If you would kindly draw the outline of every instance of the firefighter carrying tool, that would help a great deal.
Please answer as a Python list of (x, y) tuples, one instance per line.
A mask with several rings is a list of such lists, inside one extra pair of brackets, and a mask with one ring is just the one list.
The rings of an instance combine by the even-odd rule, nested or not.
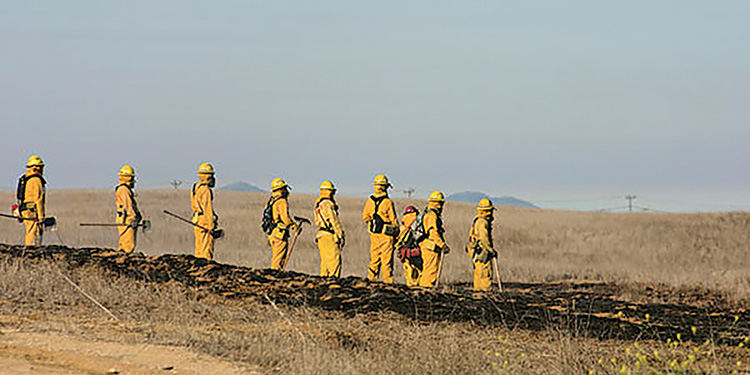
[(316, 203), (314, 213), (314, 220), (315, 224), (318, 228), (315, 239), (318, 246), (321, 260), (320, 271), (320, 276), (329, 277), (340, 277), (341, 271), (341, 252), (345, 243), (345, 236), (339, 219), (338, 206), (335, 201), (336, 189), (331, 181), (325, 180), (320, 187), (320, 195)]
[(394, 204), (388, 196), (387, 189), (392, 186), (385, 175), (379, 174), (374, 178), (373, 185), (374, 194), (368, 198), (363, 209), (362, 218), (367, 225), (370, 236), (370, 260), (367, 276), (368, 280), (376, 281), (382, 272), (382, 282), (387, 283), (393, 283), (393, 256), (395, 240), (399, 233), (398, 220)]
[(498, 288), (502, 293), (502, 286), (498, 272), (497, 261), (497, 253), (494, 249), (492, 235), (492, 224), (494, 220), (493, 212), (495, 208), (489, 199), (483, 198), (479, 202), (476, 208), (477, 213), (470, 230), (467, 245), (465, 249), (468, 256), (472, 259), (473, 265), (473, 289), (476, 291), (490, 291), (493, 274), (490, 263), (493, 262), (498, 283)]
[(193, 211), (193, 215), (191, 221), (194, 225), (195, 247), (195, 257), (209, 260), (213, 260), (215, 239), (219, 238), (223, 235), (223, 231), (218, 230), (218, 217), (213, 208), (213, 188), (215, 185), (215, 171), (213, 166), (209, 163), (204, 163), (199, 166), (198, 173), (198, 181), (193, 186), (191, 192), (191, 207)]
[(299, 225), (293, 221), (289, 214), (288, 206), (289, 186), (282, 178), (275, 178), (271, 183), (272, 194), (264, 209), (263, 216), (262, 228), (266, 234), (271, 248), (271, 269), (281, 270), (285, 267), (289, 256), (290, 250), (289, 242), (290, 238), (290, 233), (295, 232), (295, 240), (299, 233)]
[(46, 189), (46, 182), (43, 176), (43, 172), (45, 164), (39, 156), (33, 155), (28, 160), (26, 165), (27, 169), (26, 173), (19, 178), (18, 187), (16, 192), (18, 204), (17, 212), (16, 216), (21, 218), (25, 227), (25, 237), (24, 242), (26, 246), (38, 246), (42, 244), (45, 219)]
[(135, 184), (135, 172), (132, 166), (128, 165), (124, 165), (118, 172), (119, 183), (115, 190), (116, 217), (115, 222), (121, 225), (117, 227), (119, 237), (118, 244), (119, 250), (128, 253), (133, 252), (136, 246), (137, 229), (142, 217), (136, 201), (136, 195), (134, 190)]
[(445, 254), (449, 253), (450, 249), (445, 241), (443, 224), (441, 215), (443, 207), (445, 201), (443, 193), (439, 191), (435, 191), (430, 195), (427, 208), (422, 219), (422, 225), (424, 232), (424, 239), (419, 243), (423, 262), (423, 271), (419, 283), (420, 287), (437, 287), (439, 282), (439, 278), (442, 271)]

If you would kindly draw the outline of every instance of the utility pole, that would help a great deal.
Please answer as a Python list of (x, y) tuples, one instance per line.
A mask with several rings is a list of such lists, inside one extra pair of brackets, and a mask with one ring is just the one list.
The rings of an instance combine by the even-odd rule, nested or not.
[(635, 195), (631, 194), (625, 196), (625, 199), (628, 200), (628, 208), (629, 212), (632, 212), (633, 202), (637, 197)]

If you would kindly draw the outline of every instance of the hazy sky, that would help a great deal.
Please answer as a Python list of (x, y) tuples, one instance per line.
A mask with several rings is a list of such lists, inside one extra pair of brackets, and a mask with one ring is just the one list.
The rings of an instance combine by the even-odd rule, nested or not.
[(170, 179), (193, 180), (196, 167), (205, 160), (215, 163), (220, 184), (243, 180), (266, 187), (274, 176), (282, 176), (299, 191), (313, 192), (322, 179), (333, 179), (344, 194), (364, 195), (375, 173), (386, 171), (398, 189), (414, 185), (423, 195), (436, 188), (450, 192), (473, 190), (528, 199), (548, 207), (595, 208), (622, 204), (625, 193), (639, 194), (642, 203), (658, 209), (717, 209), (750, 208), (750, 123), (750, 2), (744, 1), (391, 1), (0, 1), (0, 123), (2, 127), (0, 187), (13, 187), (28, 155), (39, 152), (46, 161), (50, 188), (110, 188), (122, 163), (134, 163), (141, 188), (167, 187)]

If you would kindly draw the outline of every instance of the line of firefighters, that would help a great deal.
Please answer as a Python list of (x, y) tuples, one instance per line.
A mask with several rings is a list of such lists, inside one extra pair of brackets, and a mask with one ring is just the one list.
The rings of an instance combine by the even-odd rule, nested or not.
[[(367, 273), (369, 281), (381, 278), (384, 283), (394, 283), (393, 264), (394, 252), (402, 262), (407, 286), (437, 287), (445, 255), (451, 251), (445, 239), (442, 212), (445, 200), (443, 192), (435, 191), (430, 195), (426, 209), (422, 213), (415, 206), (407, 206), (399, 223), (394, 203), (389, 197), (388, 190), (392, 186), (385, 175), (379, 174), (373, 180), (373, 193), (365, 202), (362, 217), (370, 235), (370, 261)], [(279, 177), (271, 182), (271, 196), (264, 209), (262, 227), (266, 234), (271, 248), (271, 269), (284, 269), (303, 223), (289, 215), (289, 185)], [(341, 224), (335, 197), (336, 189), (332, 181), (324, 181), (320, 186), (320, 194), (315, 204), (314, 223), (318, 230), (315, 236), (321, 259), (320, 276), (341, 277), (341, 252), (345, 244), (345, 234)], [(213, 260), (215, 240), (223, 233), (218, 227), (218, 217), (213, 206), (215, 179), (215, 168), (209, 163), (202, 163), (197, 171), (198, 180), (191, 189), (192, 223), (194, 227), (195, 245), (195, 257)], [(25, 242), (26, 246), (41, 245), (45, 216), (46, 182), (43, 177), (44, 161), (35, 155), (28, 158), (26, 173), (19, 179), (17, 191), (18, 206), (14, 206), (14, 216), (25, 225)], [(476, 291), (490, 291), (493, 276), (492, 260), (497, 273), (497, 253), (493, 246), (492, 229), (495, 208), (490, 200), (485, 198), (478, 203), (465, 250), (473, 262), (473, 286)], [(136, 200), (135, 187), (135, 170), (129, 165), (125, 165), (118, 172), (119, 183), (115, 189), (116, 221), (119, 249), (127, 253), (133, 252), (136, 246), (137, 232), (142, 219)]]

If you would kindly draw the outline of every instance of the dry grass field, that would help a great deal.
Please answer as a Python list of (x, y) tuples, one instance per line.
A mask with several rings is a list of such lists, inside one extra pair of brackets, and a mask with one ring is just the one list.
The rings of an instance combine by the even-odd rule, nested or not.
[[(704, 286), (725, 291), (742, 298), (750, 288), (750, 213), (692, 214), (627, 214), (534, 210), (502, 207), (495, 217), (495, 243), (500, 252), (500, 266), (503, 279), (519, 282), (546, 281), (565, 279), (586, 279), (606, 281), (663, 283), (675, 286)], [(257, 268), (270, 266), (270, 250), (260, 227), (262, 208), (268, 198), (265, 194), (216, 191), (215, 206), (228, 236), (216, 244), (216, 261)], [(111, 222), (114, 216), (113, 193), (106, 191), (50, 191), (48, 195), (48, 212), (58, 218), (60, 236), (68, 246), (116, 247), (116, 234), (112, 228), (78, 228), (79, 222)], [(162, 214), (164, 209), (190, 217), (189, 191), (138, 191), (141, 210), (152, 221), (153, 230), (139, 237), (138, 250), (150, 255), (166, 253), (192, 253), (192, 228)], [(446, 258), (443, 282), (467, 282), (471, 280), (471, 263), (462, 251), (474, 212), (473, 205), (448, 202), (444, 211), (448, 242), (454, 251)], [(347, 238), (343, 256), (343, 275), (364, 276), (369, 258), (369, 238), (360, 217), (365, 198), (338, 197), (338, 201)], [(288, 266), (292, 270), (312, 274), (319, 273), (319, 257), (312, 228), (305, 228)], [(316, 196), (292, 194), (290, 212), (295, 215), (311, 218)], [(0, 243), (20, 243), (21, 225), (11, 220), (1, 220), (0, 225)], [(423, 208), (426, 201), (396, 199), (397, 210), (401, 213), (408, 203)], [(395, 260), (397, 282), (404, 282), (399, 261)], [(47, 233), (45, 243), (60, 243), (55, 233)], [(7, 206), (12, 203), (12, 193), (7, 193)]]
[[(267, 304), (261, 299), (228, 299), (178, 283), (155, 284), (110, 274), (96, 268), (65, 268), (52, 261), (31, 261), (0, 255), (0, 374), (104, 374), (111, 368), (122, 374), (204, 373), (207, 365), (213, 373), (344, 374), (378, 373), (403, 374), (749, 374), (750, 354), (743, 343), (733, 346), (691, 342), (677, 338), (622, 340), (589, 338), (582, 327), (552, 324), (545, 330), (527, 330), (499, 325), (484, 325), (469, 321), (418, 321), (392, 312), (346, 313), (301, 306)], [(514, 282), (552, 282), (560, 280), (599, 280), (623, 286), (633, 285), (634, 296), (642, 285), (672, 292), (682, 300), (681, 288), (709, 289), (726, 298), (726, 304), (746, 316), (750, 275), (748, 213), (696, 214), (612, 214), (500, 208), (494, 234), (504, 280)], [(262, 269), (270, 264), (269, 248), (258, 225), (266, 195), (217, 191), (215, 203), (228, 237), (217, 243), (216, 261)], [(48, 212), (58, 218), (60, 236), (69, 247), (115, 247), (115, 230), (77, 227), (80, 222), (107, 222), (113, 218), (113, 193), (99, 191), (53, 191), (48, 194)], [(139, 191), (140, 207), (154, 228), (139, 239), (139, 250), (149, 255), (192, 253), (192, 229), (160, 213), (164, 209), (189, 216), (189, 200), (187, 191)], [(449, 245), (455, 250), (447, 258), (443, 281), (455, 284), (470, 282), (471, 266), (462, 249), (474, 211), (472, 205), (448, 203), (444, 213)], [(368, 238), (359, 216), (365, 198), (339, 198), (347, 240), (342, 274), (363, 277), (368, 259)], [(319, 260), (310, 228), (306, 228), (288, 268), (316, 275)], [(291, 214), (310, 217), (315, 196), (292, 194)], [(12, 220), (0, 221), (0, 243), (18, 243), (21, 237), (20, 226)], [(64, 273), (121, 319), (115, 322), (64, 280)], [(425, 201), (396, 200), (399, 212), (409, 203), (423, 206)], [(46, 244), (60, 241), (54, 233), (46, 234)], [(700, 311), (706, 306), (697, 300), (691, 307)], [(396, 259), (397, 282), (404, 281)], [(689, 329), (710, 330), (711, 326), (702, 326)], [(155, 353), (148, 358), (134, 353)], [(189, 352), (172, 352), (176, 346)]]

